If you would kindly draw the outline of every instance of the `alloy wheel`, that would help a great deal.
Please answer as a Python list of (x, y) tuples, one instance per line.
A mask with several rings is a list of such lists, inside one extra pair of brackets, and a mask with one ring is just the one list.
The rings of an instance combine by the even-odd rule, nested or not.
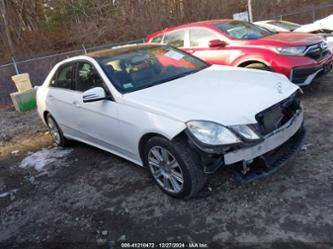
[(56, 144), (60, 144), (61, 140), (61, 136), (60, 135), (59, 130), (54, 120), (50, 117), (48, 119), (48, 125), (51, 135), (54, 140)]
[(165, 190), (172, 193), (179, 193), (182, 191), (184, 184), (184, 177), (180, 166), (178, 162), (172, 154), (166, 149), (162, 147), (158, 146), (153, 146), (150, 150), (148, 154), (148, 163), (151, 171), (154, 178), (161, 187)]

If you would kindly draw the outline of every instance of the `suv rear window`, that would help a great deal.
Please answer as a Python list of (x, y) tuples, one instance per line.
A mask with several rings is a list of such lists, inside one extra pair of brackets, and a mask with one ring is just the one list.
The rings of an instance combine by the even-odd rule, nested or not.
[(150, 43), (161, 43), (163, 38), (163, 35), (158, 35), (160, 36), (155, 37), (152, 39), (151, 39)]
[(164, 39), (164, 43), (174, 47), (179, 48), (184, 47), (185, 31), (186, 30), (179, 30), (177, 31), (173, 31), (169, 33), (166, 34)]

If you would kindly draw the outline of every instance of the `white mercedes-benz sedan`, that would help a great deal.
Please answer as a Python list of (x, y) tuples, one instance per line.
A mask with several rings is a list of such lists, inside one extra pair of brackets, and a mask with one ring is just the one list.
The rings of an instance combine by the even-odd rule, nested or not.
[(241, 181), (249, 181), (270, 174), (291, 158), (300, 149), (305, 133), (303, 126), (303, 113), (299, 98), (299, 87), (293, 84), (283, 75), (258, 70), (210, 65), (199, 59), (177, 49), (166, 46), (143, 44), (114, 48), (64, 60), (55, 66), (37, 92), (38, 111), (41, 118), (49, 128), (56, 144), (64, 146), (69, 139), (77, 140), (102, 149), (129, 160), (138, 165), (148, 168), (152, 177), (161, 189), (171, 196), (182, 198), (193, 197), (204, 185), (208, 174), (212, 174), (219, 169), (231, 169)]

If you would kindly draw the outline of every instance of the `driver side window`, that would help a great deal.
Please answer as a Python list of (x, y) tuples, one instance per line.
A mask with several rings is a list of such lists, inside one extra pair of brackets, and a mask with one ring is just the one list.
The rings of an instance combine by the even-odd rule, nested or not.
[(100, 87), (104, 88), (103, 80), (102, 79), (98, 73), (94, 66), (89, 63), (85, 62), (79, 62), (77, 67), (76, 80), (75, 90), (83, 92), (96, 87)]
[(51, 82), (50, 86), (52, 87), (59, 88), (68, 89), (72, 89), (74, 81), (73, 72), (74, 66), (71, 62), (71, 64), (67, 64), (62, 66), (59, 68)]

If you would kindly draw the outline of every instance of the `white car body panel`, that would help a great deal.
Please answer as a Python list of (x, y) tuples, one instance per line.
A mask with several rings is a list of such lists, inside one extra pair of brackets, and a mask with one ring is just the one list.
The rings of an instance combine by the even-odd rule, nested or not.
[(331, 30), (333, 31), (333, 14), (328, 16), (327, 17), (320, 20), (316, 21), (316, 23), (319, 23), (322, 27), (326, 29)]
[[(144, 135), (150, 133), (157, 133), (169, 139), (173, 138), (186, 128), (186, 122), (192, 120), (208, 120), (225, 125), (246, 124), (256, 123), (255, 114), (285, 99), (300, 88), (293, 84), (284, 75), (263, 71), (214, 65), (197, 73), (149, 88), (126, 94), (122, 94), (117, 91), (96, 61), (88, 56), (78, 56), (64, 61), (56, 65), (37, 92), (38, 113), (45, 121), (43, 116), (46, 110), (52, 114), (63, 131), (65, 136), (97, 147), (127, 159), (139, 165), (143, 165), (139, 151), (139, 142)], [(84, 60), (93, 64), (112, 94), (114, 101), (108, 100), (86, 103), (82, 102), (82, 92), (53, 88), (48, 86), (56, 70), (64, 63), (77, 61)]]
[(275, 32), (290, 32), (289, 30), (275, 25), (273, 25), (269, 23), (272, 20), (267, 20), (263, 21), (258, 21), (253, 23), (259, 26), (263, 27)]
[[(321, 30), (331, 30), (333, 33), (333, 15), (331, 15), (327, 17), (310, 24), (306, 24), (301, 26), (301, 27), (295, 29), (293, 32), (303, 32), (310, 33), (315, 32)], [(268, 29), (272, 31), (279, 32), (290, 32), (289, 30), (269, 23), (272, 20), (266, 20), (264, 21), (253, 22), (255, 24)], [(333, 34), (325, 34), (323, 38), (324, 38), (328, 45), (328, 47), (333, 53)]]
[(328, 16), (325, 18), (318, 20), (313, 23), (304, 25), (297, 30), (301, 31), (306, 32), (311, 32), (316, 31), (322, 29), (330, 30), (333, 31), (333, 14), (329, 16)]
[(323, 25), (322, 27), (319, 23), (310, 23), (312, 24), (307, 24), (303, 25), (300, 27), (296, 29), (295, 28), (295, 32), (313, 32), (323, 29)]
[(331, 36), (329, 36), (325, 38), (326, 41), (328, 45), (328, 47), (333, 53), (333, 35)]
[(333, 15), (331, 15), (323, 19), (317, 21), (313, 23), (304, 25), (294, 31), (297, 32), (314, 32), (322, 30), (330, 30), (331, 32), (331, 34), (324, 34), (324, 38), (328, 45), (328, 47), (333, 53)]

